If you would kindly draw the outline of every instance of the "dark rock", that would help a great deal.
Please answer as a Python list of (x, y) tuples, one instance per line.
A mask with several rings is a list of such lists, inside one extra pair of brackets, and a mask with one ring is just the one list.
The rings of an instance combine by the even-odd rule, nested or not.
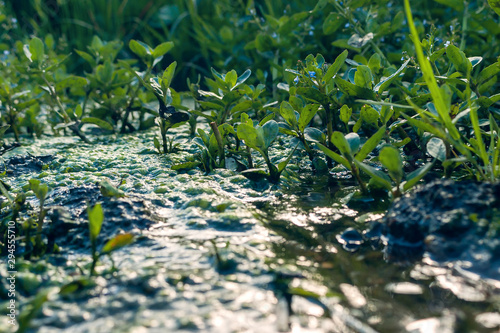
[(493, 220), (499, 214), (500, 194), (500, 184), (480, 183), (469, 181), (457, 182), (450, 180), (438, 180), (418, 188), (413, 192), (396, 200), (386, 215), (383, 222), (382, 239), (385, 245), (385, 255), (387, 260), (403, 261), (412, 260), (419, 257), (426, 251), (433, 259), (440, 261), (463, 259), (469, 256), (471, 252), (485, 251), (497, 251), (497, 245), (492, 244), (491, 239)]
[(359, 249), (359, 248), (364, 241), (363, 235), (360, 232), (353, 228), (347, 228), (343, 233), (336, 236), (338, 242), (343, 245), (343, 247), (346, 251), (353, 252)]
[(14, 156), (7, 160), (5, 164), (7, 171), (7, 176), (18, 176), (22, 174), (34, 172), (40, 172), (46, 164), (50, 162), (54, 159), (54, 155), (36, 156), (30, 154), (26, 155), (18, 155)]
[(101, 203), (104, 214), (104, 220), (99, 238), (101, 244), (122, 231), (128, 232), (134, 230), (148, 228), (153, 222), (150, 211), (145, 200), (135, 196), (128, 196), (120, 198), (106, 197), (102, 196), (98, 185), (92, 184), (87, 184), (82, 186), (70, 187), (60, 187), (51, 192), (46, 201), (48, 209), (47, 217), (51, 220), (50, 226), (51, 228), (50, 233), (56, 243), (61, 246), (77, 249), (89, 247), (90, 243), (88, 239), (88, 230), (87, 207), (92, 206), (99, 202)]

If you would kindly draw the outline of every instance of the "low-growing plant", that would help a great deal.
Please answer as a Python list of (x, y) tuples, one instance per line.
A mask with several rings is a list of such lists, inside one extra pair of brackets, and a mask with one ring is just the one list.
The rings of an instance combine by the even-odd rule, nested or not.
[[(188, 121), (190, 117), (189, 113), (182, 110), (176, 110), (176, 108), (181, 108), (186, 109), (180, 103), (179, 95), (170, 87), (175, 71), (177, 63), (173, 62), (166, 68), (161, 77), (150, 78), (149, 83), (145, 82), (141, 75), (137, 72), (133, 70), (130, 66), (126, 65), (129, 70), (132, 71), (142, 85), (155, 96), (159, 104), (158, 116), (155, 121), (160, 128), (161, 137), (162, 141), (161, 146), (159, 141), (155, 138), (154, 144), (156, 149), (161, 153), (165, 154), (173, 152), (175, 148), (173, 143), (174, 139), (169, 139), (167, 136), (167, 130), (180, 126)], [(172, 104), (174, 103), (174, 99), (178, 101), (175, 108)]]
[[(40, 180), (36, 179), (30, 179), (29, 182), (30, 188), (38, 199), (39, 201), (39, 210), (37, 224), (37, 228), (34, 248), (33, 251), (34, 254), (39, 255), (43, 254), (44, 249), (44, 245), (42, 239), (42, 233), (44, 221), (46, 210), (44, 207), (45, 200), (47, 196), (48, 192), (48, 188), (47, 184), (42, 184)], [(30, 242), (30, 240), (26, 238), (26, 242)]]
[[(143, 64), (146, 65), (146, 70), (141, 78), (147, 83), (151, 77), (152, 71), (153, 69), (174, 46), (174, 42), (165, 42), (160, 44), (153, 48), (143, 42), (135, 40), (131, 40), (129, 43), (130, 50), (139, 57)], [(129, 116), (132, 110), (134, 109), (136, 101), (141, 85), (137, 85), (137, 87), (129, 90), (128, 98), (129, 98), (122, 121), (121, 133), (125, 132), (127, 126), (131, 127), (132, 126), (129, 121)], [(140, 126), (142, 129), (142, 122), (143, 114), (141, 111), (140, 120)], [(175, 64), (173, 69), (175, 72)]]
[(318, 134), (318, 129), (314, 127), (307, 127), (316, 114), (319, 108), (319, 104), (310, 103), (306, 105), (304, 101), (300, 98), (295, 96), (290, 96), (289, 102), (285, 101), (282, 102), (280, 108), (280, 115), (282, 116), (286, 123), (285, 125), (280, 124), (280, 132), (297, 137), (304, 147), (310, 159), (313, 160), (315, 154), (307, 141), (312, 141), (311, 138), (316, 138), (323, 134), (320, 130)]
[(68, 55), (61, 59), (49, 59), (45, 52), (44, 42), (40, 39), (34, 36), (28, 44), (24, 45), (24, 53), (30, 63), (27, 69), (19, 65), (19, 69), (41, 80), (40, 88), (48, 94), (49, 98), (49, 105), (53, 113), (52, 117), (54, 130), (65, 128), (69, 129), (83, 141), (89, 143), (88, 139), (81, 130), (81, 126), (85, 121), (92, 122), (92, 119), (82, 119), (83, 114), (78, 106), (73, 109), (66, 107), (61, 100), (61, 96), (63, 95), (65, 90), (71, 87), (73, 89), (87, 85), (87, 80), (82, 77), (73, 75), (63, 76), (55, 75), (55, 71), (62, 66), (69, 56)]
[[(391, 193), (393, 198), (397, 198), (417, 184), (431, 169), (435, 162), (428, 163), (416, 170), (406, 175), (403, 169), (403, 162), (399, 150), (392, 146), (384, 146), (380, 151), (378, 158), (379, 162), (387, 169), (387, 174), (361, 161), (357, 160), (354, 161), (358, 167), (372, 177), (373, 180)], [(395, 186), (391, 183), (394, 182)]]
[[(448, 145), (453, 147), (462, 157), (456, 155), (455, 162), (468, 162), (473, 168), (477, 179), (494, 181), (499, 174), (500, 165), (498, 149), (500, 142), (498, 138), (498, 125), (493, 117), (489, 114), (490, 136), (489, 149), (483, 139), (483, 132), (480, 127), (478, 115), (478, 111), (481, 106), (491, 106), (495, 99), (479, 97), (479, 89), (474, 94), (471, 90), (471, 71), (483, 59), (479, 57), (473, 58), (467, 58), (464, 52), (453, 45), (447, 45), (446, 54), (456, 71), (444, 80), (450, 83), (439, 87), (437, 80), (443, 78), (435, 76), (430, 62), (424, 54), (412, 16), (409, 1), (405, 0), (404, 4), (407, 18), (418, 61), (421, 67), (423, 77), (432, 97), (433, 103), (430, 111), (423, 110), (410, 100), (409, 101), (421, 119), (417, 119), (408, 115), (403, 115), (412, 125), (439, 138)], [(457, 120), (468, 115), (474, 135), (473, 139), (460, 131), (456, 124)], [(464, 110), (453, 119), (450, 114), (451, 106), (451, 97), (453, 93), (461, 98), (461, 108)], [(494, 67), (488, 67), (479, 74), (478, 83), (484, 82), (498, 72)], [(457, 85), (466, 85), (464, 90), (459, 89)], [(465, 81), (457, 80), (461, 76), (465, 76)]]
[(332, 134), (331, 141), (340, 152), (342, 154), (338, 154), (321, 143), (317, 143), (320, 149), (330, 158), (350, 170), (357, 181), (363, 193), (367, 195), (367, 188), (361, 177), (356, 161), (363, 161), (377, 146), (385, 135), (386, 128), (383, 126), (360, 147), (360, 138), (358, 134), (353, 132), (346, 135), (338, 131), (336, 131)]
[(263, 90), (263, 86), (258, 86), (256, 90), (242, 84), (251, 76), (251, 71), (247, 70), (242, 74), (239, 77), (234, 69), (225, 74), (221, 74), (212, 68), (211, 70), (214, 80), (206, 79), (207, 83), (215, 92), (212, 91), (198, 90), (198, 94), (206, 98), (206, 101), (203, 100), (197, 101), (202, 108), (213, 111), (210, 116), (202, 112), (194, 111), (194, 113), (207, 119), (211, 122), (214, 122), (219, 125), (227, 122), (232, 115), (233, 118), (232, 123), (237, 117), (237, 113), (249, 110), (252, 106), (252, 100), (242, 97), (250, 95), (254, 99), (258, 97)]
[(268, 168), (268, 172), (262, 169), (251, 169), (245, 170), (242, 174), (252, 179), (264, 177), (273, 183), (279, 182), (280, 176), (293, 156), (295, 150), (294, 148), (288, 157), (277, 165), (273, 164), (269, 156), (269, 148), (278, 136), (279, 130), (279, 126), (277, 122), (268, 118), (266, 118), (257, 125), (255, 127), (252, 121), (245, 112), (241, 117), (241, 122), (237, 127), (237, 135), (239, 139), (244, 141), (247, 146), (257, 151), (263, 158)]
[[(14, 135), (15, 141), (19, 143), (20, 139), (20, 126), (22, 117), (26, 110), (38, 103), (36, 97), (34, 98), (30, 96), (30, 91), (26, 90), (20, 91), (21, 86), (17, 86), (6, 80), (6, 78), (0, 76), (0, 103), (5, 112), (3, 115), (3, 121), (10, 126)], [(3, 134), (7, 128), (3, 126), (2, 129)]]
[(111, 253), (133, 242), (134, 238), (133, 234), (127, 233), (118, 235), (106, 242), (99, 252), (98, 247), (98, 237), (101, 231), (102, 224), (104, 220), (104, 215), (101, 204), (98, 203), (92, 208), (88, 206), (87, 211), (89, 223), (89, 235), (91, 246), (91, 251), (92, 261), (89, 273), (89, 276), (96, 275), (95, 268), (101, 256), (108, 255), (113, 264), (114, 269), (114, 263), (111, 257)]

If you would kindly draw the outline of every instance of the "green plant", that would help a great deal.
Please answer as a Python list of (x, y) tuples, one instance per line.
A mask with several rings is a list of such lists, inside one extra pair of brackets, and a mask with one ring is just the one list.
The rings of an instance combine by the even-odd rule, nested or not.
[[(479, 124), (478, 111), (481, 101), (474, 98), (471, 89), (471, 73), (475, 65), (483, 59), (476, 58), (470, 59), (465, 56), (464, 52), (450, 44), (446, 49), (447, 56), (452, 63), (457, 72), (452, 78), (465, 76), (465, 90), (461, 91), (454, 85), (439, 87), (430, 62), (425, 56), (420, 43), (411, 12), (409, 1), (405, 0), (404, 4), (409, 27), (419, 63), (425, 80), (433, 100), (433, 108), (436, 114), (422, 109), (410, 101), (409, 102), (419, 114), (420, 120), (410, 116), (404, 115), (411, 124), (424, 131), (428, 132), (444, 141), (447, 145), (451, 146), (464, 157), (463, 162), (468, 161), (477, 172), (475, 178), (485, 180), (494, 181), (499, 174), (500, 165), (497, 148), (500, 144), (497, 133), (495, 129), (499, 127), (493, 117), (489, 115), (490, 127), (490, 144), (488, 149), (483, 139), (483, 134)], [(461, 97), (466, 108), (462, 116), (468, 114), (475, 138), (468, 138), (460, 132), (450, 115), (451, 103), (450, 97), (453, 92)], [(497, 72), (492, 68), (487, 68), (480, 73), (478, 83), (483, 82)], [(482, 102), (489, 106), (492, 101), (485, 98)], [(482, 161), (482, 167), (479, 162)]]
[[(30, 91), (28, 90), (20, 91), (20, 87), (14, 85), (3, 77), (0, 77), (0, 102), (5, 110), (4, 119), (5, 123), (12, 129), (16, 142), (20, 142), (20, 131), (19, 127), (21, 122), (20, 119), (23, 113), (29, 108), (37, 103), (37, 99), (29, 97)], [(3, 133), (7, 129), (4, 126)]]
[[(236, 137), (236, 133), (233, 127), (227, 123), (216, 126), (215, 122), (210, 123), (212, 131), (208, 134), (202, 129), (198, 129), (198, 136), (193, 141), (202, 149), (202, 161), (205, 171), (209, 172), (216, 168), (225, 168), (225, 147), (229, 145), (229, 137), (232, 136)], [(234, 152), (239, 154), (241, 152)]]
[(64, 128), (68, 128), (76, 135), (85, 142), (88, 143), (90, 142), (81, 130), (82, 120), (80, 119), (83, 114), (79, 112), (80, 108), (75, 108), (75, 112), (65, 107), (62, 102), (60, 94), (67, 88), (83, 87), (87, 84), (87, 80), (83, 77), (72, 75), (62, 77), (54, 75), (54, 71), (63, 65), (69, 56), (67, 56), (60, 60), (52, 61), (48, 61), (46, 56), (44, 42), (40, 39), (34, 36), (28, 44), (24, 45), (23, 51), (30, 63), (28, 69), (20, 68), (24, 71), (41, 79), (42, 83), (40, 87), (49, 95), (50, 99), (49, 104), (57, 122), (62, 122), (62, 124), (55, 128), (59, 129)]
[[(158, 45), (154, 49), (145, 43), (140, 41), (132, 40), (129, 43), (129, 47), (132, 52), (137, 55), (146, 66), (146, 70), (142, 78), (146, 82), (150, 81), (149, 80), (153, 69), (174, 46), (174, 42), (165, 42)], [(134, 89), (133, 89), (128, 97), (129, 99), (122, 121), (121, 133), (125, 132), (127, 126), (131, 127), (129, 120), (129, 116), (134, 107), (134, 103), (136, 100), (141, 85), (139, 85)], [(173, 71), (175, 71), (176, 64), (173, 67)], [(172, 71), (169, 75), (173, 75)], [(142, 121), (142, 114), (141, 119)]]
[(317, 143), (320, 149), (330, 158), (350, 170), (357, 181), (363, 193), (367, 194), (367, 189), (360, 175), (356, 161), (363, 161), (377, 146), (385, 135), (386, 128), (383, 126), (360, 147), (360, 136), (356, 133), (350, 133), (344, 136), (343, 133), (336, 131), (332, 134), (331, 141), (340, 152), (342, 154), (338, 154), (321, 143)]
[[(405, 176), (403, 169), (402, 159), (399, 150), (392, 146), (384, 146), (380, 151), (378, 158), (380, 162), (387, 170), (387, 174), (361, 161), (357, 160), (354, 161), (358, 167), (372, 177), (375, 181), (392, 194), (393, 198), (401, 196), (403, 192), (405, 192), (417, 184), (433, 166), (434, 162), (429, 163), (414, 171)], [(393, 187), (391, 180), (396, 184)]]
[(111, 239), (98, 251), (98, 237), (101, 231), (102, 224), (104, 220), (104, 214), (101, 206), (98, 202), (93, 208), (88, 207), (87, 211), (89, 223), (89, 234), (91, 246), (91, 251), (92, 261), (89, 273), (89, 276), (96, 275), (95, 268), (100, 257), (104, 255), (108, 255), (112, 261), (111, 254), (112, 252), (121, 248), (133, 242), (134, 238), (133, 234), (127, 233), (118, 235)]
[(192, 112), (207, 119), (211, 122), (215, 122), (218, 125), (226, 123), (231, 116), (236, 117), (238, 113), (245, 111), (252, 107), (252, 100), (243, 98), (245, 95), (250, 96), (254, 99), (258, 97), (263, 90), (264, 86), (259, 86), (255, 89), (242, 84), (251, 76), (251, 71), (247, 70), (242, 74), (239, 77), (234, 69), (225, 74), (221, 74), (211, 67), (212, 74), (215, 80), (206, 79), (208, 84), (215, 92), (202, 90), (198, 90), (198, 94), (205, 97), (207, 101), (198, 101), (199, 105), (203, 108), (214, 111), (210, 115), (196, 111)]
[(278, 164), (277, 166), (272, 163), (269, 156), (269, 148), (276, 138), (279, 132), (279, 126), (277, 122), (269, 119), (269, 117), (260, 122), (258, 125), (254, 126), (253, 121), (249, 118), (247, 114), (243, 113), (241, 117), (241, 122), (237, 127), (237, 135), (239, 139), (244, 141), (247, 146), (259, 152), (263, 158), (268, 168), (268, 172), (262, 169), (253, 169), (245, 170), (242, 174), (250, 178), (264, 177), (273, 183), (279, 182), (280, 176), (293, 156), (295, 149), (294, 149), (287, 158)]
[[(176, 107), (179, 108), (186, 109), (180, 103), (180, 96), (170, 87), (174, 75), (177, 63), (173, 62), (166, 68), (161, 77), (151, 78), (148, 84), (146, 83), (139, 73), (133, 70), (129, 65), (124, 62), (120, 62), (124, 65), (136, 76), (141, 84), (149, 91), (154, 94), (159, 103), (159, 117), (156, 118), (156, 122), (160, 129), (162, 144), (160, 147), (160, 142), (155, 138), (154, 144), (156, 149), (161, 153), (167, 154), (173, 152), (175, 148), (173, 144), (173, 138), (169, 139), (167, 136), (167, 132), (170, 128), (174, 128), (180, 126), (188, 121), (190, 117), (189, 113), (182, 110), (176, 110)], [(176, 106), (177, 107), (172, 106), (175, 101)]]
[[(35, 240), (34, 253), (39, 255), (43, 253), (44, 249), (44, 246), (42, 242), (42, 231), (46, 210), (44, 207), (45, 200), (48, 192), (48, 188), (47, 184), (43, 184), (37, 179), (30, 179), (29, 182), (30, 188), (39, 200), (39, 209), (37, 225), (37, 232)], [(30, 242), (30, 240), (26, 238), (26, 242)]]
[(280, 132), (297, 137), (303, 145), (310, 159), (312, 160), (314, 156), (314, 151), (310, 148), (306, 138), (314, 137), (318, 137), (317, 129), (313, 127), (307, 127), (316, 114), (319, 108), (319, 104), (310, 103), (305, 105), (305, 103), (301, 98), (294, 96), (290, 96), (289, 102), (283, 101), (280, 107), (280, 114), (285, 120), (287, 126), (280, 126)]

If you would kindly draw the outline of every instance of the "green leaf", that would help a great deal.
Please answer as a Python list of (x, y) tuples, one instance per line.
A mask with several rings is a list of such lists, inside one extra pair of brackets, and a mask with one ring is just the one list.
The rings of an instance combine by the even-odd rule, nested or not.
[(82, 116), (83, 112), (83, 110), (80, 104), (79, 104), (75, 107), (74, 114), (76, 118), (80, 118)]
[(377, 181), (388, 190), (391, 191), (392, 189), (392, 185), (391, 180), (386, 174), (379, 170), (369, 165), (364, 163), (357, 160), (354, 160), (354, 161), (358, 167), (366, 173)]
[(269, 121), (273, 119), (274, 119), (275, 115), (274, 113), (270, 113), (259, 122), (259, 125), (262, 126)]
[(252, 70), (248, 69), (240, 76), (239, 76), (237, 80), (235, 85), (231, 88), (234, 89), (245, 82), (250, 76), (251, 75), (251, 71)]
[(0, 139), (3, 138), (4, 135), (7, 130), (10, 126), (11, 125), (4, 125), (0, 126)]
[(439, 128), (421, 120), (411, 117), (403, 113), (401, 113), (407, 120), (410, 124), (425, 132), (431, 133), (432, 134), (438, 137), (443, 139), (446, 138), (446, 133), (443, 133)]
[(377, 99), (375, 94), (372, 90), (362, 87), (360, 87), (349, 82), (339, 77), (335, 77), (334, 80), (336, 84), (343, 93), (347, 95), (352, 97), (356, 97), (364, 99), (374, 100)]
[(325, 74), (322, 79), (327, 85), (331, 80), (338, 72), (342, 67), (346, 60), (348, 55), (348, 51), (344, 50), (336, 59), (334, 63), (330, 66)]
[(406, 191), (418, 183), (419, 180), (421, 179), (430, 171), (434, 164), (434, 161), (430, 163), (428, 163), (422, 167), (408, 174), (406, 182), (403, 183), (403, 190)]
[(98, 79), (101, 83), (105, 84), (109, 84), (111, 81), (113, 77), (113, 66), (109, 60), (106, 60), (103, 65), (101, 65), (97, 66), (96, 73)]
[(322, 28), (325, 35), (329, 35), (335, 33), (340, 27), (344, 26), (347, 21), (345, 18), (336, 12), (331, 12), (328, 17), (324, 20)]
[(158, 58), (164, 55), (170, 51), (174, 46), (174, 43), (172, 42), (165, 42), (155, 47), (152, 53), (153, 58)]
[(230, 90), (232, 90), (236, 83), (238, 78), (235, 70), (232, 70), (227, 73), (226, 74), (224, 80)]
[(327, 96), (323, 94), (318, 90), (314, 88), (310, 87), (301, 87), (297, 89), (297, 94), (302, 96), (307, 99), (319, 104), (324, 105), (328, 104), (329, 100)]
[(351, 149), (349, 144), (343, 134), (344, 133), (338, 132), (340, 131), (336, 131), (332, 133), (331, 140), (331, 141), (339, 150), (344, 156), (345, 157), (349, 159), (352, 153), (351, 154)]
[(435, 104), (439, 115), (442, 121), (450, 133), (451, 137), (455, 140), (460, 140), (460, 134), (457, 129), (453, 124), (444, 100), (436, 80), (429, 60), (425, 56), (420, 41), (419, 36), (412, 17), (409, 0), (404, 0), (405, 11), (413, 42), (424, 79), (429, 89)]
[(134, 53), (140, 58), (144, 60), (148, 54), (151, 54), (151, 47), (146, 44), (136, 40), (132, 39), (131, 41), (130, 39), (129, 46), (130, 50)]
[(175, 60), (174, 62), (169, 65), (162, 75), (161, 86), (164, 93), (165, 95), (169, 88), (174, 75), (177, 63)]
[(499, 15), (500, 15), (500, 1), (496, 0), (488, 0), (488, 2), (492, 9)]
[(231, 113), (241, 112), (242, 111), (246, 111), (252, 107), (253, 103), (253, 101), (249, 100), (245, 100), (241, 102), (240, 102), (234, 106), (231, 110)]
[(427, 146), (426, 144), (428, 154), (442, 162), (444, 162), (446, 158), (446, 147), (444, 143), (441, 139), (434, 137), (428, 141)]
[(97, 65), (95, 60), (93, 56), (86, 52), (78, 50), (75, 50), (76, 53), (86, 61), (89, 63), (92, 68), (96, 66)]
[(277, 122), (273, 120), (267, 122), (261, 127), (262, 129), (262, 133), (264, 141), (264, 145), (266, 151), (272, 143), (276, 138), (279, 132), (279, 126)]
[(360, 65), (362, 66), (358, 66), (355, 74), (354, 79), (355, 85), (364, 88), (371, 89), (372, 87), (372, 81), (373, 79), (371, 71), (369, 67), (364, 65)]
[(322, 144), (321, 143), (317, 143), (318, 146), (325, 154), (336, 162), (342, 165), (348, 169), (348, 170), (352, 170), (351, 167), (351, 166), (348, 160), (342, 156), (334, 152)]
[(289, 125), (294, 129), (297, 125), (297, 120), (296, 118), (294, 109), (291, 104), (285, 101), (283, 101), (280, 106), (280, 114)]
[(469, 73), (472, 68), (472, 66), (470, 62), (463, 51), (460, 51), (457, 47), (452, 44), (450, 44), (446, 49), (446, 53), (448, 57), (448, 58), (453, 64), (457, 70), (466, 76)]
[(153, 140), (154, 146), (158, 151), (161, 155), (161, 146), (159, 141), (156, 136)]
[(375, 149), (382, 139), (385, 134), (386, 128), (387, 127), (383, 126), (365, 142), (360, 150), (356, 156), (355, 155), (356, 160), (361, 161), (361, 162)]
[(86, 78), (72, 75), (62, 80), (56, 84), (56, 90), (59, 91), (69, 88), (81, 88), (86, 86), (88, 82)]
[(341, 121), (348, 125), (348, 123), (352, 114), (352, 110), (348, 105), (344, 104), (341, 108), (340, 110), (340, 114), (339, 116)]
[(48, 188), (47, 184), (41, 184), (40, 180), (36, 179), (30, 179), (29, 182), (30, 187), (33, 192), (39, 200), (42, 203), (45, 199), (48, 192)]
[(303, 108), (305, 105), (303, 98), (301, 98), (297, 96), (290, 96), (289, 98), (289, 102), (294, 110), (298, 111), (300, 113)]
[(379, 154), (379, 160), (382, 164), (382, 165), (388, 169), (389, 174), (394, 181), (398, 184), (400, 183), (404, 175), (402, 165), (402, 161), (399, 150), (391, 146), (386, 146), (382, 148)]
[(348, 143), (350, 148), (351, 154), (354, 154), (358, 152), (360, 144), (360, 138), (358, 134), (356, 133), (347, 133), (349, 134), (345, 135), (345, 139)]
[(470, 111), (470, 119), (473, 126), (474, 132), (477, 142), (479, 148), (479, 152), (478, 154), (481, 158), (485, 167), (488, 168), (489, 164), (489, 160), (488, 155), (486, 152), (486, 149), (482, 136), (476, 107), (472, 107)]
[(360, 111), (360, 118), (366, 123), (374, 125), (377, 125), (380, 115), (375, 109), (368, 105), (363, 105), (363, 106)]
[(319, 104), (308, 104), (301, 110), (300, 115), (298, 122), (298, 126), (300, 131), (303, 132), (304, 130), (315, 116), (319, 108)]
[(278, 165), (278, 173), (281, 173), (286, 167), (290, 161), (297, 148), (297, 146), (296, 146), (285, 160), (281, 161)]
[(477, 80), (477, 85), (480, 85), (487, 81), (492, 77), (496, 75), (500, 72), (500, 63), (497, 62), (483, 69), (480, 73)]
[(257, 150), (263, 154), (263, 150), (264, 145), (263, 138), (260, 137), (256, 129), (252, 126), (245, 123), (237, 125), (237, 135), (240, 140), (244, 140), (246, 145), (253, 149)]
[(125, 233), (127, 234), (123, 234), (115, 236), (114, 238), (110, 240), (104, 245), (102, 249), (101, 254), (107, 254), (113, 251), (115, 251), (123, 247), (132, 243), (134, 239), (134, 236), (130, 233)]
[(247, 178), (252, 181), (261, 181), (270, 177), (269, 173), (267, 173), (264, 169), (258, 168), (260, 169), (248, 169), (241, 172), (241, 175)]
[(179, 171), (190, 170), (194, 169), (202, 164), (201, 162), (187, 162), (183, 163), (177, 164), (171, 166), (171, 169), (175, 171)]
[(399, 69), (391, 75), (383, 80), (382, 80), (375, 86), (373, 90), (377, 93), (381, 93), (385, 91), (394, 80), (399, 77), (400, 73), (404, 70), (410, 61), (411, 59), (406, 60)]
[(126, 197), (125, 193), (121, 190), (117, 188), (108, 181), (104, 179), (104, 181), (99, 182), (101, 194), (105, 197), (113, 197), (117, 198)]
[(40, 61), (44, 60), (44, 45), (42, 40), (36, 37), (33, 37), (29, 44), (29, 50), (31, 53), (31, 60), (35, 62), (36, 61)]
[(92, 208), (88, 207), (87, 209), (89, 224), (89, 229), (91, 242), (95, 242), (100, 233), (100, 232), (104, 218), (104, 216), (102, 208), (100, 203), (98, 203)]
[(321, 143), (326, 141), (326, 135), (320, 130), (314, 127), (306, 127), (304, 131), (304, 135), (306, 140), (314, 142)]
[(436, 2), (450, 7), (454, 9), (458, 12), (463, 12), (464, 10), (464, 4), (462, 0), (433, 0)]
[(81, 119), (81, 122), (86, 123), (93, 124), (98, 126), (103, 129), (111, 131), (115, 130), (114, 129), (112, 125), (106, 121), (99, 118), (91, 117), (85, 117)]
[(378, 73), (380, 69), (382, 66), (381, 62), (381, 58), (379, 54), (378, 53), (374, 53), (370, 58), (368, 62), (368, 66), (370, 69), (372, 73)]

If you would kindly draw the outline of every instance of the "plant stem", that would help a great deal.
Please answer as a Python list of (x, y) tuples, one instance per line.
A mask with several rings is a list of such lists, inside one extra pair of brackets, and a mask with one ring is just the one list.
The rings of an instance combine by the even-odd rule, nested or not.
[[(132, 107), (138, 92), (141, 87), (139, 83), (138, 85), (132, 94), (128, 105), (127, 106), (126, 110), (125, 115), (122, 121), (122, 126), (120, 132), (124, 134), (128, 123), (128, 118), (132, 109)], [(151, 66), (148, 66), (147, 70), (144, 76), (144, 79), (147, 79), (151, 72), (152, 68)]]
[(35, 247), (38, 251), (42, 249), (42, 230), (44, 219), (45, 214), (43, 206), (44, 206), (44, 200), (40, 200), (40, 208), (39, 212), (37, 230), (37, 234), (35, 242)]
[(351, 163), (351, 167), (352, 173), (355, 177), (358, 182), (359, 185), (362, 193), (364, 194), (368, 194), (368, 192), (366, 186), (362, 180), (360, 176), (359, 171), (354, 163)]
[(225, 166), (225, 162), (224, 145), (222, 137), (220, 133), (217, 125), (215, 122), (211, 122), (210, 125), (214, 133), (219, 149), (219, 165), (224, 168)]
[(161, 132), (163, 149), (163, 153), (166, 154), (168, 151), (167, 139), (166, 134), (166, 122), (162, 117), (161, 119), (161, 123), (160, 128)]
[[(65, 111), (64, 107), (61, 102), (54, 87), (50, 83), (47, 79), (44, 72), (43, 74), (42, 72), (41, 76), (43, 80), (47, 85), (49, 89), (50, 93), (49, 94), (54, 101), (55, 101), (58, 106), (60, 110), (60, 112), (58, 112), (55, 108), (53, 109), (59, 116), (63, 118), (63, 119), (66, 124), (70, 123), (70, 120), (68, 116)], [(73, 125), (68, 127), (75, 133), (73, 134), (75, 134), (86, 143), (91, 143), (81, 131), (79, 125), (79, 121), (77, 120)]]

